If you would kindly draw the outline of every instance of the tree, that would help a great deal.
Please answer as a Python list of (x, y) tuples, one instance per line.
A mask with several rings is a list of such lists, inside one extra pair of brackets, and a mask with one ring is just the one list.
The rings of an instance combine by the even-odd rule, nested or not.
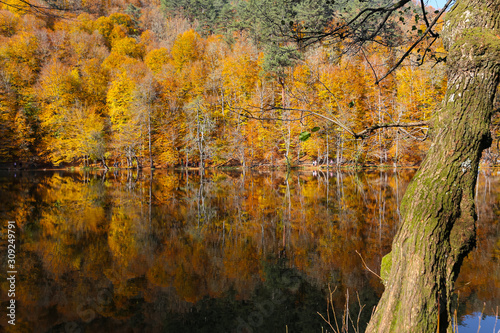
[(136, 89), (135, 107), (142, 123), (147, 124), (148, 149), (149, 157), (149, 165), (152, 170), (154, 168), (152, 148), (152, 128), (154, 119), (154, 109), (157, 108), (155, 101), (158, 97), (158, 84), (155, 80), (151, 72), (147, 71), (145, 76), (139, 84), (138, 89)]
[(463, 260), (475, 245), (476, 229), (476, 216), (474, 200), (479, 163), (482, 152), (491, 145), (490, 125), (494, 101), (500, 79), (500, 53), (499, 24), (500, 1), (459, 0), (446, 16), (443, 34), (443, 39), (448, 52), (448, 88), (440, 110), (433, 116), (433, 143), (423, 163), (408, 188), (403, 199), (401, 210), (404, 220), (393, 243), (392, 252), (383, 259), (382, 274), (386, 288), (368, 327), (367, 332), (451, 332), (450, 314), (454, 305), (454, 284)]
[(228, 23), (234, 19), (234, 9), (232, 3), (227, 0), (183, 0), (179, 1), (167, 0), (161, 0), (162, 8), (167, 15), (172, 16), (180, 15), (188, 18), (191, 22), (196, 21), (199, 23), (201, 33), (206, 34), (213, 33), (214, 31), (221, 30), (228, 27)]
[(133, 112), (134, 103), (137, 96), (133, 95), (136, 88), (136, 83), (125, 73), (123, 73), (111, 83), (110, 89), (108, 90), (107, 101), (109, 112), (113, 142), (117, 152), (124, 153), (126, 158), (128, 167), (132, 167), (134, 158), (136, 161), (138, 169), (141, 166), (138, 158), (140, 151), (142, 131), (141, 132), (142, 123), (140, 115)]

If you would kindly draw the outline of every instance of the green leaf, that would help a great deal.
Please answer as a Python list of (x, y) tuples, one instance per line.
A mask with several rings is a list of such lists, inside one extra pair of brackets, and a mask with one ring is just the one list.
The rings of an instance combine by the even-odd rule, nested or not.
[(307, 131), (303, 131), (305, 132), (300, 133), (299, 138), (299, 140), (303, 142), (309, 139), (311, 135), (311, 133)]
[(320, 127), (317, 127), (317, 126), (313, 128), (312, 127), (311, 132), (316, 132), (320, 130)]
[(417, 28), (414, 24), (412, 27), (413, 32), (415, 30), (417, 30)]
[(354, 101), (350, 101), (352, 102), (349, 102), (349, 107), (351, 108), (355, 105)]

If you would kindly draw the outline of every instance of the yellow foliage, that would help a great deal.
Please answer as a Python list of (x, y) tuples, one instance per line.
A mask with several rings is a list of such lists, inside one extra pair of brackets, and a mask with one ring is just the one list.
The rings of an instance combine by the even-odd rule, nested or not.
[(29, 3), (26, 3), (26, 1), (16, 0), (2, 0), (0, 3), (0, 9), (11, 11), (11, 12), (16, 14), (21, 15), (28, 13), (30, 8)]
[(115, 52), (111, 52), (108, 57), (104, 60), (103, 64), (103, 68), (111, 72), (124, 72), (127, 67), (132, 67), (136, 65), (140, 62), (138, 59), (133, 58), (126, 55)]
[(35, 74), (40, 68), (40, 57), (38, 56), (39, 50), (38, 51), (39, 42), (37, 38), (34, 34), (26, 32), (20, 32), (8, 40), (8, 42), (0, 47), (0, 61), (4, 61), (4, 70), (11, 78), (10, 83), (19, 87), (31, 84), (35, 79)]
[(130, 120), (131, 114), (131, 108), (134, 96), (133, 94), (135, 87), (135, 83), (129, 79), (126, 73), (122, 73), (112, 82), (107, 95), (107, 104), (112, 125), (115, 131), (121, 131), (125, 123)]
[(180, 70), (184, 67), (186, 63), (194, 61), (201, 57), (203, 50), (203, 46), (204, 42), (198, 33), (191, 29), (178, 36), (175, 41), (171, 51), (172, 57), (174, 61), (175, 67)]
[(114, 25), (111, 32), (109, 36), (109, 39), (112, 47), (114, 41), (118, 39), (121, 39), (127, 37), (127, 33), (124, 27), (123, 26), (115, 25)]
[(249, 55), (243, 53), (233, 57), (228, 57), (224, 62), (222, 71), (225, 81), (225, 86), (235, 94), (241, 95), (246, 100), (250, 99), (254, 90), (257, 81), (259, 68), (255, 59), (251, 59)]
[(114, 24), (122, 26), (125, 30), (127, 34), (133, 34), (136, 32), (135, 25), (132, 19), (129, 15), (121, 13), (115, 13), (109, 16), (110, 21)]
[(56, 165), (63, 163), (71, 162), (84, 155), (94, 158), (100, 158), (99, 151), (103, 147), (104, 123), (104, 119), (97, 113), (95, 109), (81, 106), (75, 106), (71, 107), (58, 109), (58, 116), (59, 122), (52, 124), (52, 128), (56, 135), (46, 138), (50, 161)]
[(113, 30), (114, 26), (113, 22), (107, 17), (100, 17), (96, 20), (95, 25), (95, 29), (107, 40), (109, 44), (111, 44), (110, 37)]
[(109, 76), (107, 72), (101, 65), (100, 61), (94, 58), (81, 62), (81, 73), (82, 87), (85, 92), (86, 98), (85, 98), (89, 103), (94, 104), (104, 104), (105, 102), (107, 91), (107, 87)]
[(172, 135), (175, 130), (175, 126), (170, 126), (165, 129), (166, 133), (160, 133), (163, 135), (158, 135), (155, 141), (155, 145), (157, 149), (156, 158), (157, 163), (161, 165), (174, 166), (179, 162), (179, 151), (176, 149), (174, 140), (171, 139)]
[[(70, 25), (73, 31), (82, 31), (91, 34), (97, 29), (97, 23), (93, 19), (88, 13), (81, 13), (76, 19), (76, 23)], [(60, 21), (56, 22), (56, 31), (57, 29), (61, 24), (65, 24), (65, 21)]]
[(0, 35), (4, 36), (9, 37), (15, 34), (16, 32), (19, 19), (20, 18), (12, 13), (12, 12), (4, 10), (0, 10)]
[(111, 51), (116, 53), (120, 55), (125, 55), (134, 58), (138, 59), (142, 59), (144, 55), (145, 50), (144, 49), (144, 45), (138, 44), (134, 38), (130, 37), (126, 37), (119, 39), (113, 39)]
[(95, 27), (98, 31), (106, 40), (109, 46), (111, 46), (114, 39), (124, 38), (125, 37), (136, 32), (133, 21), (129, 15), (119, 13), (115, 13), (107, 17), (99, 17), (95, 23)]
[(167, 49), (165, 48), (161, 48), (159, 49), (155, 49), (149, 52), (146, 56), (144, 60), (149, 69), (154, 73), (159, 73), (163, 66), (163, 65), (167, 64), (170, 60), (170, 55)]

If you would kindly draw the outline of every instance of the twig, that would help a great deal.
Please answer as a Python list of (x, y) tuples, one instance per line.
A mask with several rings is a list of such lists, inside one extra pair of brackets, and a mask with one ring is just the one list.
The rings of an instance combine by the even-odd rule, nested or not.
[[(375, 124), (365, 129), (360, 132), (356, 133), (346, 125), (339, 121), (336, 116), (328, 117), (316, 112), (310, 110), (294, 108), (286, 108), (271, 106), (267, 109), (260, 109), (262, 113), (273, 110), (275, 111), (279, 110), (284, 111), (295, 111), (305, 113), (299, 117), (293, 118), (269, 117), (254, 116), (248, 109), (233, 107), (231, 111), (243, 117), (250, 119), (269, 121), (299, 121), (311, 116), (314, 116), (325, 119), (340, 127), (356, 139), (364, 139), (370, 136), (376, 130), (382, 128), (394, 128), (415, 127), (428, 126), (430, 122), (425, 121), (410, 123), (399, 123)], [(260, 108), (256, 107), (252, 107), (259, 110)], [(241, 110), (241, 112), (237, 112), (236, 110)]]
[(431, 23), (430, 25), (422, 35), (422, 36), (415, 41), (405, 53), (391, 69), (383, 76), (378, 80), (374, 84), (378, 84), (395, 70), (396, 70), (417, 45), (423, 40), (441, 16), (451, 3), (454, 0), (448, 0), (441, 10)]
[(370, 272), (376, 276), (381, 280), (383, 279), (376, 273), (367, 266), (366, 263), (360, 253), (356, 250), (354, 251), (358, 254), (362, 261), (364, 268), (368, 270)]
[(356, 138), (360, 138), (362, 139), (367, 137), (372, 134), (375, 130), (382, 128), (393, 128), (398, 127), (396, 128), (413, 127), (428, 126), (430, 122), (426, 121), (419, 121), (421, 122), (407, 123), (401, 123), (377, 124), (373, 125), (358, 133), (355, 133), (354, 136)]

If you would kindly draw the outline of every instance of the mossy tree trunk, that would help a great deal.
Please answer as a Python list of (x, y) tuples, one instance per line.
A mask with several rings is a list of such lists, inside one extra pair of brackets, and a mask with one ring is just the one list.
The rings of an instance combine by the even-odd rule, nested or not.
[(476, 233), (476, 219), (474, 196), (480, 158), (483, 151), (491, 145), (490, 122), (493, 111), (493, 104), (499, 81), (500, 71), (500, 0), (458, 0), (447, 16), (442, 34), (445, 46), (448, 50), (448, 86), (441, 110), (434, 115), (432, 126), (433, 143), (423, 163), (408, 188), (401, 206), (403, 222), (394, 240), (391, 253), (383, 259), (382, 275), (386, 289), (367, 328), (367, 332), (451, 332), (450, 318), (452, 313), (454, 284), (464, 258), (474, 248)]

